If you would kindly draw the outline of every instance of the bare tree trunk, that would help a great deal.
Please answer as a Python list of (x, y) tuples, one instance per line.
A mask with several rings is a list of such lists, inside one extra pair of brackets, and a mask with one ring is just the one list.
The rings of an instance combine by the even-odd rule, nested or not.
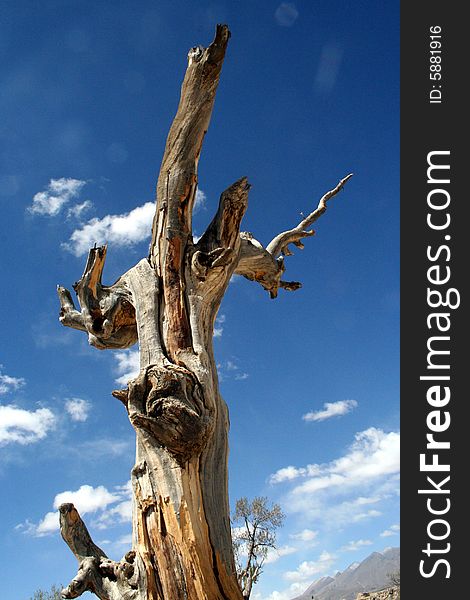
[(234, 271), (260, 283), (275, 297), (279, 288), (296, 289), (300, 284), (280, 281), (284, 268), (281, 252), (286, 253), (288, 242), (301, 246), (300, 238), (313, 234), (304, 229), (324, 211), (326, 200), (340, 190), (346, 179), (320, 201), (324, 204), (299, 226), (276, 237), (266, 249), (248, 234), (240, 233), (240, 224), (247, 206), (249, 185), (244, 177), (221, 194), (218, 211), (200, 241), (193, 243), (191, 221), (197, 186), (197, 164), (209, 122), (229, 35), (228, 26), (218, 25), (213, 43), (207, 48), (197, 47), (190, 50), (177, 113), (170, 130), (157, 184), (156, 208), (149, 257), (142, 260), (110, 287), (100, 283), (107, 247), (92, 248), (82, 277), (74, 287), (82, 310), (78, 311), (68, 290), (58, 287), (62, 324), (88, 332), (89, 342), (99, 348), (126, 348), (139, 340), (140, 373), (125, 389), (112, 392), (125, 406), (136, 433), (136, 464), (132, 471), (133, 499), (133, 549), (119, 562), (112, 562), (92, 541), (78, 513), (70, 503), (60, 506), (61, 533), (79, 562), (79, 573), (62, 594), (72, 599), (91, 589), (101, 600), (242, 600), (232, 550), (227, 483), (228, 433), (229, 423), (227, 407), (220, 395), (212, 344), (213, 326), (224, 292)]

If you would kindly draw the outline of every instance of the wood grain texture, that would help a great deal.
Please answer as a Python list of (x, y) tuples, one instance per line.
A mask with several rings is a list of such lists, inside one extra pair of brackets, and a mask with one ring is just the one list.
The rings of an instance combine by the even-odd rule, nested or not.
[(261, 284), (275, 298), (279, 289), (296, 290), (301, 284), (281, 280), (290, 242), (300, 247), (302, 238), (313, 234), (305, 229), (325, 211), (326, 201), (340, 190), (349, 176), (323, 197), (316, 211), (294, 228), (276, 236), (265, 249), (251, 234), (239, 232), (248, 203), (249, 184), (245, 176), (228, 187), (221, 195), (217, 212), (203, 235), (195, 244), (192, 235), (192, 214), (197, 186), (197, 169), (203, 141), (209, 125), (222, 66), (230, 34), (227, 25), (218, 25), (214, 39), (208, 48), (197, 47), (190, 50), (178, 109), (169, 133), (158, 178), (156, 204), (149, 255), (107, 287), (101, 282), (107, 246), (91, 248), (82, 277), (74, 286), (80, 309), (76, 309), (69, 290), (58, 286), (61, 324), (86, 332), (90, 343), (100, 349), (126, 348), (139, 341), (140, 373), (123, 389), (112, 392), (124, 405), (136, 435), (136, 462), (131, 474), (133, 494), (133, 547), (120, 562), (111, 562), (92, 540), (75, 507), (69, 503), (60, 508), (61, 534), (80, 564), (77, 575), (63, 592), (63, 598), (75, 598), (88, 589), (104, 600), (243, 600), (236, 573), (231, 537), (227, 474), (229, 417), (227, 407), (220, 394), (216, 364), (213, 351), (213, 328), (219, 307), (232, 275), (237, 273)]

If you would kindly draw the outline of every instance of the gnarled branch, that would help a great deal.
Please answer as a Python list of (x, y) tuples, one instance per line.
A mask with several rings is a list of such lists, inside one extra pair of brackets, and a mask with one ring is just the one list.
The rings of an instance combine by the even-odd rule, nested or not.
[(100, 349), (112, 348), (116, 349), (127, 348), (137, 342), (137, 335), (135, 319), (135, 312), (130, 292), (124, 276), (111, 286), (103, 286), (101, 281), (106, 255), (106, 245), (90, 249), (83, 275), (79, 281), (75, 283), (73, 287), (77, 295), (81, 311), (76, 309), (70, 293), (67, 289), (60, 286), (57, 287), (61, 307), (59, 319), (63, 325), (88, 332), (89, 343)]
[(303, 238), (313, 236), (315, 232), (306, 228), (312, 224), (325, 212), (327, 207), (326, 202), (343, 189), (344, 185), (354, 175), (351, 173), (339, 181), (336, 187), (324, 194), (320, 200), (316, 209), (312, 212), (295, 227), (279, 234), (270, 242), (266, 248), (269, 254), (276, 258), (282, 253), (285, 257), (292, 254), (288, 247), (291, 242), (302, 250), (304, 245), (299, 241)]
[(235, 273), (261, 284), (270, 294), (271, 298), (276, 298), (279, 287), (291, 291), (299, 289), (302, 285), (298, 282), (288, 282), (280, 279), (285, 270), (284, 257), (292, 254), (288, 247), (291, 243), (303, 250), (302, 238), (314, 236), (315, 231), (306, 229), (326, 211), (327, 201), (338, 193), (353, 174), (349, 174), (338, 182), (336, 187), (324, 194), (320, 200), (316, 209), (305, 218), (295, 227), (279, 234), (264, 248), (261, 243), (256, 240), (251, 233), (244, 232), (240, 233), (241, 242), (239, 258)]
[(74, 505), (70, 503), (64, 503), (59, 507), (61, 535), (79, 562), (79, 566), (77, 574), (67, 587), (60, 592), (63, 598), (77, 598), (86, 591), (90, 591), (96, 594), (101, 600), (134, 600), (138, 597), (137, 580), (137, 574), (134, 563), (136, 554), (132, 551), (128, 552), (122, 560), (118, 562), (110, 560), (106, 555), (93, 541), (84, 523)]

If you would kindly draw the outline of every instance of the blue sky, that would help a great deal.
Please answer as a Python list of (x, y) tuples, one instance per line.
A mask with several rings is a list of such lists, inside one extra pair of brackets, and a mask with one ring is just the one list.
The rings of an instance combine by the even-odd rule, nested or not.
[(87, 250), (94, 242), (109, 243), (104, 279), (109, 284), (147, 254), (154, 189), (167, 132), (176, 109), (189, 47), (210, 44), (216, 22), (227, 22), (232, 32), (212, 119), (199, 166), (199, 200), (194, 222), (195, 234), (201, 234), (213, 215), (221, 191), (245, 174), (252, 185), (243, 228), (264, 243), (311, 211), (321, 195), (351, 171), (356, 174), (316, 224), (316, 235), (286, 260), (286, 278), (303, 282), (301, 291), (283, 292), (274, 301), (256, 284), (234, 277), (220, 310), (214, 342), (224, 396), (231, 411), (230, 493), (232, 505), (237, 497), (263, 495), (280, 504), (288, 517), (252, 600), (289, 600), (320, 576), (342, 569), (373, 551), (399, 545), (398, 451), (399, 437), (399, 28), (398, 3), (305, 1), (169, 2), (5, 1), (0, 8), (0, 43), (2, 91), (0, 98), (0, 202), (3, 218), (1, 245), (2, 262), (0, 384), (0, 544), (5, 598), (25, 600), (38, 588), (68, 582), (76, 572), (75, 559), (58, 535), (56, 506), (69, 498), (77, 504), (96, 542), (118, 559), (129, 549), (129, 473), (134, 461), (133, 434), (123, 407), (109, 394), (135, 367), (136, 352), (102, 352), (88, 346), (85, 335), (59, 325), (56, 284), (70, 288), (83, 272)]

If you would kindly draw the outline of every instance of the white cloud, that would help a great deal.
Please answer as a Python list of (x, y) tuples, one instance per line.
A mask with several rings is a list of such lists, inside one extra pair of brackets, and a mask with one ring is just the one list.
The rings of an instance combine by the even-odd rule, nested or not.
[(397, 535), (400, 530), (400, 525), (397, 524), (393, 525), (388, 529), (384, 530), (380, 535), (382, 537), (388, 537), (392, 536)]
[(285, 545), (277, 548), (268, 550), (268, 554), (265, 563), (267, 564), (271, 564), (277, 561), (282, 557), (292, 554), (299, 550), (293, 546)]
[(220, 315), (216, 317), (213, 335), (215, 337), (213, 338), (218, 338), (222, 337), (223, 331), (223, 324), (224, 324), (226, 320), (226, 316), (224, 314), (220, 314)]
[(138, 375), (140, 367), (140, 356), (138, 350), (128, 350), (117, 352), (114, 355), (118, 363), (116, 369), (119, 376), (114, 380), (121, 385), (126, 386), (129, 380), (133, 379)]
[(33, 534), (37, 537), (41, 537), (55, 532), (55, 531), (59, 530), (59, 515), (57, 511), (52, 512), (48, 512), (45, 516), (40, 522), (37, 527), (30, 523), (30, 530), (27, 532)]
[(303, 542), (310, 542), (315, 541), (317, 537), (319, 532), (307, 528), (297, 533), (291, 534), (290, 536), (292, 539), (299, 540)]
[(53, 502), (54, 511), (48, 512), (37, 525), (28, 521), (15, 527), (35, 537), (40, 537), (54, 533), (59, 529), (59, 519), (57, 510), (62, 503), (73, 503), (81, 516), (88, 514), (96, 514), (97, 518), (93, 524), (99, 529), (103, 529), (116, 523), (130, 522), (132, 505), (130, 498), (131, 492), (130, 481), (124, 485), (116, 487), (115, 492), (110, 492), (105, 486), (97, 486), (83, 485), (75, 491), (65, 491), (56, 495)]
[(222, 381), (230, 379), (237, 381), (241, 381), (246, 380), (249, 376), (248, 372), (241, 371), (239, 365), (235, 361), (231, 360), (227, 360), (217, 365), (219, 380)]
[(316, 561), (303, 561), (295, 571), (288, 571), (283, 574), (285, 580), (298, 582), (305, 581), (313, 579), (317, 575), (327, 572), (334, 563), (336, 556), (325, 551), (323, 551)]
[(234, 379), (237, 381), (241, 381), (246, 380), (249, 376), (249, 374), (245, 372), (241, 373), (239, 373), (235, 375)]
[(295, 582), (290, 585), (288, 589), (281, 591), (281, 592), (276, 590), (272, 592), (267, 596), (260, 594), (255, 591), (252, 595), (253, 600), (290, 600), (295, 597), (302, 594), (305, 590), (306, 585), (305, 582)]
[(285, 27), (289, 27), (293, 25), (297, 19), (299, 15), (299, 13), (294, 3), (290, 2), (282, 2), (277, 8), (274, 14), (276, 22), (280, 25)]
[[(62, 245), (76, 256), (85, 255), (95, 243), (99, 245), (107, 243), (117, 246), (127, 247), (135, 245), (150, 238), (152, 221), (155, 213), (155, 202), (148, 202), (126, 213), (115, 215), (107, 215), (100, 219), (96, 218), (91, 219), (80, 228), (73, 232), (68, 242)], [(196, 211), (205, 206), (206, 196), (202, 190), (197, 190), (194, 209)]]
[(22, 445), (30, 444), (46, 437), (50, 430), (54, 429), (56, 419), (52, 411), (46, 408), (41, 408), (34, 411), (29, 411), (13, 405), (0, 406), (0, 446), (12, 443), (18, 443)]
[(315, 464), (310, 464), (305, 467), (298, 468), (294, 466), (290, 466), (279, 469), (277, 472), (270, 476), (269, 481), (272, 484), (281, 483), (287, 481), (291, 481), (300, 477), (304, 477), (308, 476), (312, 477), (318, 475), (322, 472), (320, 466)]
[[(3, 374), (0, 373), (0, 395), (5, 394), (13, 390), (16, 390), (25, 385), (26, 382), (24, 378), (18, 378)], [(1, 370), (1, 364), (0, 367)]]
[(51, 179), (45, 191), (39, 192), (34, 195), (32, 204), (29, 208), (29, 211), (34, 214), (38, 214), (50, 216), (56, 216), (70, 200), (77, 197), (86, 182), (81, 180), (70, 178), (61, 178), (59, 179)]
[(207, 198), (206, 194), (202, 190), (198, 188), (196, 191), (195, 201), (193, 209), (193, 212), (197, 212), (202, 209), (205, 209), (206, 207)]
[(270, 476), (270, 484), (284, 483), (288, 488), (283, 501), (287, 511), (293, 513), (302, 513), (310, 526), (315, 523), (332, 524), (336, 527), (375, 518), (381, 515), (380, 507), (370, 507), (396, 495), (399, 470), (399, 433), (395, 432), (386, 433), (380, 429), (370, 428), (356, 434), (355, 439), (344, 455), (328, 463), (303, 467), (287, 466)]
[(379, 511), (374, 509), (371, 509), (365, 512), (359, 513), (351, 517), (351, 522), (357, 522), (368, 519), (381, 516), (382, 512)]
[(74, 205), (68, 209), (67, 214), (67, 218), (71, 219), (72, 218), (79, 220), (82, 216), (82, 214), (89, 210), (93, 206), (90, 200), (85, 200), (83, 203)]
[(337, 486), (357, 486), (368, 480), (389, 474), (399, 472), (399, 462), (400, 438), (399, 433), (393, 432), (387, 433), (373, 427), (356, 434), (354, 442), (349, 449), (348, 453), (342, 457), (324, 465), (309, 465), (304, 468), (287, 467), (276, 472), (270, 479), (270, 483), (279, 483), (288, 479), (292, 480), (300, 477), (309, 479), (294, 489), (295, 496)]
[(155, 212), (155, 203), (148, 202), (143, 205), (137, 207), (128, 213), (117, 215), (107, 215), (101, 219), (94, 218), (89, 221), (81, 228), (74, 231), (71, 236), (69, 242), (62, 245), (75, 255), (80, 256), (86, 253), (95, 243), (99, 245), (109, 243), (118, 246), (131, 246), (143, 241), (150, 237), (152, 220)]
[(82, 485), (78, 490), (72, 491), (65, 491), (56, 495), (53, 504), (54, 508), (58, 509), (61, 504), (66, 503), (73, 503), (81, 515), (92, 513), (104, 508), (120, 499), (119, 495), (111, 493), (103, 486), (99, 486), (95, 488), (89, 485)]
[(373, 542), (370, 540), (358, 539), (360, 540), (352, 541), (348, 542), (347, 545), (344, 546), (340, 549), (343, 551), (356, 551), (360, 549), (362, 547), (372, 545)]
[(310, 412), (302, 416), (302, 419), (306, 421), (322, 421), (330, 418), (344, 415), (352, 411), (359, 404), (354, 400), (343, 400), (332, 403), (325, 403), (322, 410)]
[(73, 421), (79, 422), (83, 422), (87, 420), (91, 406), (90, 402), (86, 400), (78, 398), (72, 398), (67, 400), (65, 404), (65, 408), (67, 412), (70, 416)]

